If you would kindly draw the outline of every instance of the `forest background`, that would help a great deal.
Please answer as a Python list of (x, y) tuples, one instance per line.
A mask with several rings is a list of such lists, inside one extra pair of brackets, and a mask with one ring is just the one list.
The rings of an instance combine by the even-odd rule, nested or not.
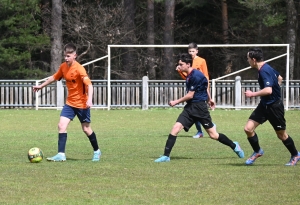
[[(77, 59), (82, 64), (107, 55), (107, 45), (187, 45), (192, 41), (199, 45), (212, 44), (290, 44), (289, 76), (285, 76), (286, 59), (277, 60), (270, 64), (277, 69), (284, 78), (288, 77), (292, 80), (300, 78), (300, 45), (298, 24), (299, 20), (300, 0), (62, 0), (0, 0), (0, 79), (39, 79), (49, 76), (56, 71), (63, 60), (62, 48), (65, 44), (71, 42), (77, 45), (79, 55)], [(179, 75), (175, 72), (176, 56), (179, 52), (187, 52), (187, 49), (179, 48), (114, 48), (112, 52), (111, 79), (140, 80), (143, 76), (148, 75), (149, 79), (167, 80), (172, 79), (180, 79)], [(199, 55), (207, 60), (210, 78), (215, 78), (249, 66), (246, 60), (247, 47), (243, 48), (208, 48), (199, 48)], [(107, 60), (102, 60), (86, 66), (91, 79), (107, 79)], [(286, 52), (286, 48), (264, 47), (265, 58), (269, 58)], [(258, 76), (253, 70), (239, 75), (247, 79), (254, 79)]]

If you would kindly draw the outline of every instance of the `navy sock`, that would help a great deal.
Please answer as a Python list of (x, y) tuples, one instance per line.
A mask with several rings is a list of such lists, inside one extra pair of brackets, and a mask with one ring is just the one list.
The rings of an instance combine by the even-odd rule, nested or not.
[(291, 154), (291, 156), (295, 156), (298, 155), (298, 152), (295, 146), (293, 139), (289, 136), (288, 137), (285, 141), (282, 141), (283, 143), (289, 151)]
[(89, 136), (88, 137), (90, 142), (95, 152), (96, 151), (100, 148), (99, 147), (97, 141), (97, 139), (95, 133), (94, 132)]
[(67, 133), (59, 133), (58, 136), (58, 152), (60, 152), (65, 153), (65, 149), (67, 138)]
[(178, 136), (174, 136), (172, 135), (170, 133), (166, 142), (164, 153), (165, 156), (170, 156), (170, 154), (172, 150), (172, 149), (175, 144), (177, 137)]
[(230, 147), (234, 150), (236, 146), (235, 142), (234, 144), (233, 141), (228, 138), (225, 134), (219, 133), (219, 136), (218, 141), (221, 143)]
[(254, 150), (254, 152), (258, 153), (260, 149), (260, 147), (258, 137), (256, 133), (255, 134), (253, 137), (248, 137), (248, 140), (250, 144), (251, 145), (253, 150)]

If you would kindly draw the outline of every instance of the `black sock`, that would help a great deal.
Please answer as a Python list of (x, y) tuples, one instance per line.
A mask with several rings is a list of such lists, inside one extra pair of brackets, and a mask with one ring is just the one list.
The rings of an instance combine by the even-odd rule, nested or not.
[(94, 132), (89, 136), (88, 137), (90, 142), (95, 152), (96, 151), (99, 149), (96, 136)]
[(282, 141), (283, 143), (289, 151), (291, 154), (291, 156), (295, 156), (298, 155), (298, 152), (295, 146), (293, 139), (289, 136), (288, 137), (285, 141)]
[(258, 153), (260, 149), (260, 147), (258, 137), (256, 133), (255, 134), (253, 137), (248, 137), (248, 140), (250, 144), (251, 145), (253, 150)]
[(219, 136), (218, 141), (221, 143), (230, 147), (234, 150), (236, 146), (237, 145), (225, 135), (221, 133), (219, 133)]
[(177, 137), (178, 136), (174, 136), (172, 135), (170, 133), (166, 142), (164, 153), (165, 156), (170, 156), (170, 154), (172, 150), (172, 149), (175, 144)]
[(67, 133), (59, 133), (58, 136), (58, 152), (60, 152), (65, 153), (65, 149), (67, 138)]

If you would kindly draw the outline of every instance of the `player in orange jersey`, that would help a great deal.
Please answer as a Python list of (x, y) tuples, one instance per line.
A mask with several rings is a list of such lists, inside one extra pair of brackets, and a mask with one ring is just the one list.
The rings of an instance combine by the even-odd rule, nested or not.
[(96, 136), (92, 129), (90, 125), (91, 119), (90, 112), (90, 108), (92, 105), (93, 87), (84, 67), (76, 61), (77, 54), (76, 51), (76, 46), (73, 44), (67, 44), (64, 48), (64, 54), (65, 62), (60, 65), (59, 70), (55, 74), (50, 77), (42, 84), (37, 86), (33, 86), (34, 93), (38, 91), (49, 84), (55, 81), (59, 80), (63, 78), (65, 79), (68, 92), (66, 103), (63, 108), (60, 115), (60, 119), (58, 125), (58, 154), (52, 157), (47, 158), (48, 161), (66, 161), (65, 149), (67, 138), (67, 128), (71, 120), (73, 120), (76, 115), (80, 122), (83, 131), (89, 139), (94, 151), (92, 161), (100, 161), (101, 152), (99, 148)]
[[(188, 53), (192, 56), (193, 60), (192, 64), (192, 68), (196, 69), (203, 73), (206, 78), (208, 78), (207, 79), (209, 83), (209, 76), (207, 66), (205, 59), (198, 56), (198, 47), (196, 43), (190, 43), (188, 46)], [(203, 137), (204, 133), (202, 131), (200, 122), (196, 122), (195, 125), (197, 129), (197, 131), (196, 135), (193, 136), (193, 138), (199, 138)], [(182, 72), (177, 65), (176, 69), (181, 77), (185, 80), (187, 75), (187, 73), (186, 72)], [(216, 129), (216, 125), (214, 123), (214, 125)], [(209, 90), (209, 85), (208, 87), (208, 92)]]

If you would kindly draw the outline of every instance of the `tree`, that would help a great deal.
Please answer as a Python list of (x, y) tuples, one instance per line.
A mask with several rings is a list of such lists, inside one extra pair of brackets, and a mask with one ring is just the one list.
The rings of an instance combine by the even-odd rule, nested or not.
[(12, 1), (0, 0), (0, 28), (1, 32), (0, 41), (0, 66), (1, 78), (8, 78), (19, 79), (40, 77), (42, 73), (38, 68), (40, 51), (49, 44), (49, 38), (45, 35), (41, 29), (40, 9), (38, 6), (38, 0), (17, 1)]
[(294, 77), (295, 53), (296, 51), (297, 34), (298, 24), (297, 16), (297, 13), (294, 2), (293, 0), (286, 0), (287, 4), (287, 43), (291, 44), (290, 45), (290, 52), (289, 66), (290, 68), (289, 73), (290, 75), (289, 77), (292, 81)]
[[(166, 45), (170, 45), (174, 44), (174, 22), (175, 0), (165, 0), (165, 12), (164, 31), (164, 44)], [(174, 69), (175, 65), (174, 66), (173, 48), (167, 46), (164, 50), (164, 65), (163, 78), (167, 80), (169, 79), (173, 79), (175, 75)]]
[[(155, 43), (155, 36), (154, 27), (155, 29), (154, 20), (154, 0), (147, 0), (147, 44), (150, 45), (154, 45)], [(150, 47), (150, 48), (147, 49), (147, 65), (148, 75), (149, 79), (156, 79), (156, 73), (155, 66), (156, 68), (155, 61), (155, 49)]]
[(62, 51), (63, 47), (62, 38), (62, 1), (60, 0), (52, 0), (52, 4), (51, 21), (51, 71), (53, 72), (57, 71), (59, 67), (62, 62)]

